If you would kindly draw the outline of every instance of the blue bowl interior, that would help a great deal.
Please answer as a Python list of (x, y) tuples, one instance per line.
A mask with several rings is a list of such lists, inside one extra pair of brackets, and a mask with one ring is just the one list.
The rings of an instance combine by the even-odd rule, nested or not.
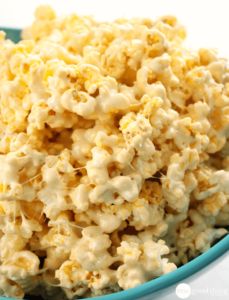
[[(108, 295), (92, 298), (85, 298), (85, 300), (125, 300), (133, 300), (151, 294), (155, 292), (166, 288), (177, 283), (194, 274), (202, 269), (221, 256), (226, 252), (229, 251), (229, 235), (227, 235), (207, 251), (191, 261), (172, 272), (152, 280), (141, 285), (135, 288), (123, 291)], [(4, 28), (0, 28), (0, 29), (6, 32), (7, 37), (17, 43), (20, 39), (21, 31), (20, 29)], [(0, 300), (17, 300), (12, 298), (0, 297)]]
[(0, 30), (4, 31), (6, 33), (6, 37), (9, 39), (10, 39), (15, 42), (16, 42), (20, 41), (21, 37), (21, 30), (19, 29), (10, 28), (4, 27), (0, 27)]

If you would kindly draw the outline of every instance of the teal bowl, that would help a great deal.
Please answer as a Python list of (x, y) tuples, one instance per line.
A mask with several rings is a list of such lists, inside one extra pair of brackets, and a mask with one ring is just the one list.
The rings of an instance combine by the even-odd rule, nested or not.
[[(163, 290), (177, 284), (185, 279), (190, 277), (204, 268), (208, 266), (224, 254), (229, 251), (229, 235), (227, 235), (218, 242), (207, 251), (192, 260), (191, 261), (172, 272), (147, 282), (139, 286), (123, 291), (103, 296), (91, 298), (84, 298), (84, 300), (124, 300), (147, 299), (151, 299), (155, 298), (155, 293)], [(8, 38), (17, 43), (20, 39), (20, 29), (0, 28), (0, 30), (4, 30), (6, 33)], [(17, 300), (12, 298), (0, 297), (0, 300)]]
[(9, 39), (10, 39), (15, 42), (16, 42), (20, 41), (21, 35), (21, 30), (19, 29), (14, 28), (0, 27), (0, 32), (1, 30), (4, 31), (6, 33), (6, 37)]

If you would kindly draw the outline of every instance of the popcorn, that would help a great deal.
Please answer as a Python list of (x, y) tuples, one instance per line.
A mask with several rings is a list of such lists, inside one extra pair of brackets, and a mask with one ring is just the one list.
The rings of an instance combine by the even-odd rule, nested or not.
[(15, 282), (11, 280), (10, 280), (3, 275), (1, 275), (0, 278), (0, 292), (1, 296), (2, 294), (8, 297), (12, 297), (21, 298), (21, 300), (24, 296), (24, 293), (22, 288)]
[(87, 211), (87, 210), (89, 206), (89, 195), (90, 189), (87, 185), (83, 184), (80, 184), (70, 192), (70, 196), (74, 205), (76, 208), (78, 212)]
[(19, 235), (13, 234), (6, 234), (2, 236), (0, 242), (1, 252), (0, 254), (1, 260), (7, 259), (7, 258), (12, 256), (15, 252), (23, 250), (26, 244), (27, 240)]
[[(198, 153), (196, 150), (187, 148), (182, 152), (181, 156), (174, 154), (171, 158), (171, 163), (168, 167), (167, 175), (166, 175), (165, 179), (162, 184), (163, 186), (163, 190), (165, 198), (169, 205), (174, 209), (180, 212), (188, 210), (189, 200), (189, 195), (186, 194), (186, 188), (184, 178), (185, 171), (191, 169), (195, 169), (199, 161)], [(194, 189), (195, 185), (193, 188)]]
[(150, 240), (150, 234), (144, 242), (137, 238), (133, 241), (129, 240), (128, 236), (125, 236), (126, 242), (125, 240), (121, 242), (121, 246), (117, 248), (117, 252), (121, 257), (124, 263), (124, 264), (119, 267), (117, 271), (118, 283), (122, 288), (127, 289), (143, 283), (148, 280), (160, 275), (162, 272), (166, 273), (175, 269), (176, 267), (173, 263), (168, 263), (168, 259), (159, 257), (163, 255), (168, 254), (169, 250), (164, 241), (160, 240), (156, 243)]
[(132, 265), (126, 265), (124, 264), (118, 268), (117, 273), (118, 282), (119, 286), (123, 288), (123, 289), (127, 289), (135, 287), (147, 281), (147, 279), (145, 276), (143, 268), (138, 264), (137, 266), (136, 264)]
[[(172, 244), (174, 241), (176, 246), (175, 249), (178, 249), (177, 257), (176, 257), (175, 261), (180, 261), (181, 263), (185, 263), (192, 257), (197, 255), (202, 252), (206, 251), (210, 246), (213, 240), (221, 237), (228, 232), (223, 228), (213, 228), (215, 221), (215, 217), (209, 214), (208, 216), (200, 213), (193, 209), (190, 209), (187, 221), (183, 217), (183, 221), (179, 224), (176, 224), (177, 228), (177, 233), (174, 234)], [(169, 259), (173, 260), (171, 256), (169, 254)], [(192, 222), (190, 224), (189, 220)]]
[(163, 219), (163, 211), (160, 206), (152, 204), (148, 204), (146, 200), (143, 198), (144, 199), (139, 199), (133, 203), (132, 214), (132, 220), (130, 221), (130, 225), (134, 226), (137, 230), (140, 230), (149, 226), (155, 225)]
[(37, 294), (49, 299), (98, 296), (133, 287), (172, 271), (179, 265), (186, 263), (207, 249), (227, 232), (224, 228), (229, 225), (229, 149), (227, 140), (229, 135), (229, 69), (227, 60), (219, 58), (215, 50), (202, 48), (198, 51), (188, 49), (182, 45), (186, 32), (174, 16), (164, 16), (154, 21), (140, 18), (126, 19), (122, 18), (112, 22), (97, 22), (93, 18), (74, 14), (59, 18), (49, 6), (40, 6), (35, 13), (35, 22), (23, 32), (23, 40), (16, 44), (6, 38), (0, 31), (0, 164), (2, 168), (0, 179), (0, 293), (10, 297), (23, 298), (25, 294)]
[(16, 282), (25, 292), (29, 291), (33, 289), (37, 286), (39, 282), (37, 277), (35, 277), (39, 272), (39, 260), (37, 256), (31, 252), (26, 250), (22, 251), (15, 252), (10, 258), (8, 258), (0, 267), (0, 274), (7, 277), (7, 278)]
[(206, 251), (209, 249), (212, 242), (214, 240), (221, 237), (228, 232), (227, 231), (227, 230), (223, 228), (219, 229), (214, 229), (211, 228), (207, 229), (203, 232), (198, 234), (198, 235), (195, 242), (196, 249), (201, 251), (202, 252)]
[(92, 160), (88, 162), (86, 167), (88, 176), (92, 184), (93, 183), (97, 184), (102, 184), (106, 182), (109, 178), (109, 176), (107, 168), (108, 165), (111, 161), (111, 157), (109, 153), (105, 150), (98, 147), (95, 147), (91, 149), (92, 154)]
[(116, 281), (115, 271), (109, 269), (105, 269), (105, 270), (98, 271), (94, 271), (92, 274), (92, 275), (89, 280), (89, 287), (93, 288), (92, 289), (92, 292), (100, 294), (99, 293), (99, 291), (101, 291), (107, 288), (111, 287), (115, 285)]
[(112, 213), (108, 212), (109, 213), (101, 212), (99, 209), (93, 208), (92, 209), (87, 211), (87, 214), (90, 218), (92, 220), (99, 226), (104, 233), (111, 233), (113, 232), (120, 227), (122, 219), (118, 216)]

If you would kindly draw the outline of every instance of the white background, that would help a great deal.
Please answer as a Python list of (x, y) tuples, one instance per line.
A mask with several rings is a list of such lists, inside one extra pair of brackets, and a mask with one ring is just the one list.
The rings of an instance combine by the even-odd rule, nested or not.
[(229, 0), (41, 0), (0, 0), (0, 25), (4, 25), (18, 27), (23, 27), (31, 23), (33, 19), (33, 14), (34, 10), (37, 5), (46, 3), (50, 4), (56, 9), (59, 14), (67, 14), (73, 12), (80, 14), (94, 15), (98, 19), (108, 20), (119, 17), (140, 16), (155, 17), (167, 14), (175, 14), (187, 28), (188, 34), (188, 45), (202, 47), (206, 46), (211, 47), (217, 47), (222, 55), (229, 57), (229, 40), (228, 36), (229, 30)]
[[(39, 4), (47, 3), (52, 5), (56, 10), (58, 14), (67, 14), (73, 12), (79, 14), (94, 15), (97, 19), (104, 20), (109, 20), (120, 17), (142, 16), (155, 18), (162, 15), (173, 14), (187, 27), (188, 36), (187, 43), (191, 48), (204, 47), (208, 47), (217, 48), (222, 56), (229, 57), (229, 0), (129, 0), (28, 0), (0, 0), (0, 26), (7, 26), (21, 28), (27, 26), (32, 22), (34, 9)], [(190, 284), (193, 294), (188, 298), (193, 300), (218, 299), (229, 299), (229, 255), (223, 255), (225, 256), (216, 262), (193, 278), (185, 281)], [(161, 293), (154, 299), (167, 300), (172, 300), (179, 299), (175, 294), (175, 286), (169, 292)]]

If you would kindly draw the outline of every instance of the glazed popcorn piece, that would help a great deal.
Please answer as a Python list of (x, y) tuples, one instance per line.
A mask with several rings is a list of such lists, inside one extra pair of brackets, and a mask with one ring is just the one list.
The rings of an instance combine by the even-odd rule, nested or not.
[(16, 283), (9, 279), (3, 275), (1, 275), (0, 278), (0, 294), (5, 296), (10, 297), (23, 298), (24, 296), (24, 292), (22, 288)]
[(19, 251), (15, 253), (3, 263), (0, 267), (0, 271), (2, 275), (16, 283), (25, 291), (23, 292), (29, 292), (36, 287), (39, 283), (38, 272), (39, 274), (39, 260), (37, 256), (31, 252), (26, 250), (22, 251)]
[(229, 226), (229, 71), (228, 62), (211, 49), (190, 50), (183, 46), (185, 31), (174, 16), (166, 16), (153, 20), (141, 18), (119, 19), (112, 22), (98, 22), (90, 17), (82, 17), (75, 14), (59, 18), (49, 6), (41, 6), (36, 10), (34, 23), (23, 31), (23, 40), (15, 44), (0, 33), (0, 167), (0, 293), (5, 296), (23, 298), (25, 294), (37, 294), (47, 299), (69, 299), (98, 296), (134, 287), (171, 271), (209, 249), (213, 243), (228, 232), (224, 227)]
[(166, 273), (176, 269), (175, 264), (169, 263), (167, 258), (161, 258), (161, 256), (169, 253), (169, 248), (165, 244), (164, 240), (158, 240), (157, 243), (152, 240), (152, 236), (144, 237), (143, 235), (142, 239), (136, 238), (132, 239), (132, 236), (124, 236), (124, 240), (121, 242), (121, 246), (117, 248), (117, 252), (121, 257), (123, 263), (117, 270), (118, 285), (124, 289), (127, 289), (143, 283), (148, 280)]

